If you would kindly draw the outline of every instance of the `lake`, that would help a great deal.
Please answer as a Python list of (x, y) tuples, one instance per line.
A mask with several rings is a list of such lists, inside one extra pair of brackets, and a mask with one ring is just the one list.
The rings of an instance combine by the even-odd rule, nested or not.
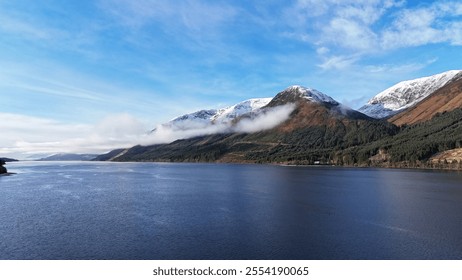
[(0, 177), (0, 259), (332, 259), (462, 259), (462, 172), (385, 169), (366, 169), (327, 167), (298, 167), (263, 165), (78, 162), (17, 162), (6, 164), (7, 169), (17, 175)]

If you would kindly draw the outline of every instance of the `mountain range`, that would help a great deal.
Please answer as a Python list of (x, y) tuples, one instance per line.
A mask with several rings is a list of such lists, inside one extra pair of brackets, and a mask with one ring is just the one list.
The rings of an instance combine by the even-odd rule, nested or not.
[[(168, 122), (160, 125), (161, 128), (165, 129), (180, 130), (189, 130), (197, 128), (202, 128), (210, 125), (227, 124), (231, 124), (233, 120), (245, 114), (256, 111), (268, 104), (272, 98), (256, 98), (254, 99), (250, 99), (228, 107), (217, 109), (202, 110), (192, 113), (183, 115)], [(160, 127), (158, 126), (151, 131), (151, 133), (155, 133)]]
[(303, 164), (327, 164), (356, 166), (462, 168), (462, 158), (457, 158), (458, 150), (462, 148), (462, 71), (454, 70), (432, 76), (399, 83), (383, 91), (371, 99), (357, 111), (343, 105), (329, 96), (314, 89), (298, 86), (292, 86), (278, 93), (274, 98), (252, 99), (226, 108), (214, 110), (203, 110), (182, 116), (155, 128), (152, 132), (153, 136), (161, 130), (167, 129), (184, 131), (194, 129), (194, 133), (173, 142), (148, 146), (137, 146), (100, 156), (96, 160), (137, 161), (195, 161)]

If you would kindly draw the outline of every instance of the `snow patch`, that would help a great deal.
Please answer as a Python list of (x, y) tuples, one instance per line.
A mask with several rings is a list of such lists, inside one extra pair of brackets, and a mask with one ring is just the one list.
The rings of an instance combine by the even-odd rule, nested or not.
[(307, 88), (299, 85), (295, 85), (290, 87), (285, 91), (296, 90), (299, 94), (299, 96), (310, 101), (318, 103), (326, 103), (337, 104), (339, 103), (329, 96), (321, 92), (316, 90), (317, 89)]

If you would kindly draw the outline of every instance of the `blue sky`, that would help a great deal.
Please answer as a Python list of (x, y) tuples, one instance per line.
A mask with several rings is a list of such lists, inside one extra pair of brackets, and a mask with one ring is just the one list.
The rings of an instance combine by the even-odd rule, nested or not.
[(136, 143), (136, 136), (155, 126), (179, 115), (200, 109), (227, 106), (249, 98), (273, 96), (290, 85), (298, 84), (317, 89), (354, 108), (358, 108), (377, 93), (400, 81), (462, 68), (462, 3), (458, 1), (332, 0), (255, 1), (185, 0), (88, 0), (72, 1), (44, 0), (0, 0), (0, 116), (10, 124), (1, 124), (0, 156), (25, 157), (29, 154), (64, 151), (81, 152), (100, 152), (114, 147)]

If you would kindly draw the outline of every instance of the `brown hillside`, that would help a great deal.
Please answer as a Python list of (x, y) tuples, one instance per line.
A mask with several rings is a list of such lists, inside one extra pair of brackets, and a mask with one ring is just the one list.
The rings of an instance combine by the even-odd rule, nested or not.
[(367, 116), (352, 110), (343, 110), (339, 107), (328, 104), (309, 102), (303, 100), (296, 103), (296, 108), (292, 113), (289, 119), (274, 129), (280, 132), (287, 133), (301, 128), (317, 126), (337, 127), (339, 125), (347, 125), (353, 123), (358, 123), (370, 120)]
[(298, 102), (296, 109), (292, 113), (290, 119), (278, 126), (278, 130), (282, 132), (289, 132), (299, 128), (312, 126), (323, 125), (333, 126), (336, 121), (329, 109), (323, 105), (311, 102)]
[(442, 152), (435, 155), (430, 158), (431, 163), (440, 163), (444, 162), (451, 163), (457, 162), (455, 163), (462, 163), (462, 148), (457, 148), (459, 149), (455, 149)]
[(413, 124), (429, 120), (438, 113), (449, 111), (462, 107), (462, 77), (459, 76), (455, 81), (449, 83), (414, 106), (390, 118), (389, 121), (394, 124), (400, 126), (406, 124)]

